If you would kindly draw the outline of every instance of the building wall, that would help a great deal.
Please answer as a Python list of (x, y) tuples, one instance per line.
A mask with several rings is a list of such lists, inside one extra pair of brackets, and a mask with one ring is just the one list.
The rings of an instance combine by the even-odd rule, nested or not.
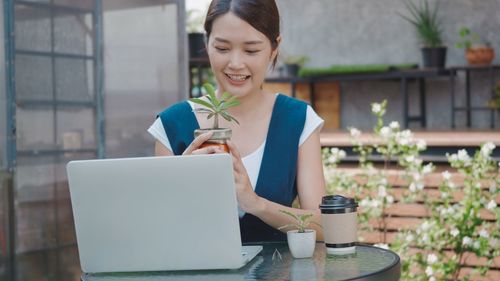
[[(310, 59), (306, 66), (313, 67), (326, 67), (336, 64), (379, 64), (420, 63), (421, 59), (419, 43), (412, 25), (401, 18), (397, 13), (408, 14), (402, 0), (379, 0), (375, 1), (353, 0), (277, 0), (282, 20), (282, 52), (291, 55), (307, 55)], [(444, 43), (448, 46), (447, 65), (458, 65), (465, 64), (462, 50), (454, 47), (455, 42), (459, 40), (458, 30), (462, 26), (467, 26), (491, 43), (496, 49), (500, 51), (500, 37), (494, 34), (500, 29), (499, 0), (441, 0), (438, 14), (442, 22)], [(390, 102), (386, 119), (402, 121), (401, 98), (399, 92), (399, 83), (384, 81), (358, 82), (341, 82), (342, 95), (341, 100), (341, 127), (354, 126), (369, 129), (372, 125), (369, 109), (369, 103), (387, 98)], [(428, 127), (432, 129), (450, 129), (451, 115), (449, 85), (447, 78), (428, 80), (427, 103)], [(473, 105), (485, 105), (491, 92), (484, 73), (476, 73), (472, 75), (473, 82), (472, 89)], [(474, 111), (472, 121), (474, 128), (487, 128), (489, 124), (489, 113)], [(415, 86), (410, 86), (411, 100), (410, 112), (418, 113), (418, 103)], [(462, 74), (457, 82), (458, 105), (463, 104), (464, 79)], [(458, 127), (465, 125), (464, 114), (458, 114), (457, 121)], [(498, 54), (493, 63), (500, 64)], [(500, 123), (499, 115), (496, 113), (496, 124)], [(500, 82), (500, 70), (495, 77)], [(436, 1), (430, 0), (431, 6)]]
[[(5, 53), (4, 44), (0, 44), (0, 67), (0, 85), (0, 170), (4, 168), (6, 164), (6, 122), (7, 118), (6, 113), (6, 100), (5, 69)], [(0, 3), (0, 38), (4, 38), (4, 13), (3, 8), (4, 2)]]

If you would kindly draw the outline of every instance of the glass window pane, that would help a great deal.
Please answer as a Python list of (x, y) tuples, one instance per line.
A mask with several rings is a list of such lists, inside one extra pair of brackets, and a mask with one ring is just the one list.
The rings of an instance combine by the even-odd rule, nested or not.
[(62, 58), (57, 58), (55, 61), (55, 81), (57, 96), (57, 100), (72, 101), (83, 101), (88, 102), (93, 100), (93, 80), (94, 82), (93, 75), (92, 62), (87, 60)]
[(16, 121), (17, 131), (17, 150), (39, 150), (56, 149), (57, 145), (54, 140), (54, 113), (46, 108), (37, 110), (18, 108)]
[(97, 144), (96, 138), (95, 125), (96, 119), (94, 116), (94, 110), (91, 108), (65, 108), (67, 109), (62, 109), (57, 112), (57, 128), (59, 147), (66, 150), (69, 149), (95, 149)]
[(179, 92), (179, 65), (177, 10), (175, 5), (158, 5), (137, 7), (131, 6), (131, 1), (111, 1), (103, 3), (104, 41), (105, 46), (104, 61), (106, 72), (104, 83), (105, 87), (106, 107), (105, 113), (106, 123), (106, 149), (107, 157), (124, 157), (152, 155), (154, 151), (154, 142), (151, 136), (147, 133), (147, 129), (155, 119), (156, 114), (169, 105), (178, 100)]
[(61, 12), (57, 11), (55, 15), (54, 20), (54, 51), (57, 52), (84, 55), (92, 55), (92, 18), (89, 14)]
[(50, 9), (32, 7), (23, 5), (15, 5), (15, 41), (16, 49), (36, 51), (44, 51), (48, 52), (51, 51), (50, 20)]
[(26, 55), (16, 55), (15, 62), (15, 78), (16, 98), (19, 100), (31, 99), (32, 100), (49, 100), (53, 98), (52, 77), (52, 65), (51, 58), (47, 57), (43, 57)]

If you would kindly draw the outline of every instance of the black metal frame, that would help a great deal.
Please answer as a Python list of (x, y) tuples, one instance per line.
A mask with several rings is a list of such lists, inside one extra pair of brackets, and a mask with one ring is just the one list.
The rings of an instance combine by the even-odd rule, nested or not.
[[(489, 76), (491, 96), (493, 99), (495, 96), (494, 88), (495, 84), (495, 70), (500, 69), (500, 65), (480, 65), (478, 66), (457, 66), (449, 68), (450, 72), (450, 89), (451, 111), (451, 127), (455, 129), (456, 125), (455, 115), (458, 111), (466, 111), (466, 125), (469, 129), (472, 125), (472, 111), (490, 111), (490, 127), (492, 130), (495, 126), (495, 109), (487, 106), (472, 106), (471, 97), (471, 77), (470, 79), (471, 72), (487, 71)], [(456, 107), (456, 97), (455, 78), (461, 70), (465, 73), (465, 106), (461, 107)]]
[[(426, 116), (426, 79), (430, 78), (445, 77), (451, 75), (449, 70), (445, 69), (412, 69), (410, 70), (397, 70), (384, 72), (366, 73), (338, 74), (333, 74), (308, 77), (279, 77), (266, 79), (267, 83), (291, 83), (291, 95), (296, 98), (296, 85), (299, 83), (307, 83), (309, 86), (309, 90), (311, 106), (315, 109), (315, 84), (329, 82), (353, 81), (366, 80), (400, 80), (400, 92), (402, 97), (403, 119), (403, 126), (407, 128), (410, 122), (415, 122), (419, 121), (422, 127), (426, 127), (427, 123)], [(418, 80), (420, 108), (420, 114), (412, 116), (409, 113), (409, 103), (408, 82)]]

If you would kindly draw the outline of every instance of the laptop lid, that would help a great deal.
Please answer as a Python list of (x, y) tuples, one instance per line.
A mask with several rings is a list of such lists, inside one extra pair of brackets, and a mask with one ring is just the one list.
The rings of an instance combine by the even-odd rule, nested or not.
[(72, 161), (67, 166), (67, 170), (81, 267), (84, 272), (109, 272), (238, 268), (242, 266), (241, 243), (231, 155), (227, 154), (134, 158)]

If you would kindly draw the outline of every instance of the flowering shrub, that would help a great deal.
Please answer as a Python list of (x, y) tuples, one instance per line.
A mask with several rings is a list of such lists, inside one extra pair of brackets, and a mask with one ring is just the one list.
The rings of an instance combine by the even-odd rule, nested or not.
[[(443, 179), (438, 189), (438, 196), (430, 196), (425, 192), (424, 177), (434, 170), (434, 165), (430, 163), (424, 165), (419, 153), (426, 149), (426, 143), (422, 140), (414, 139), (410, 130), (401, 130), (398, 122), (392, 122), (386, 127), (382, 118), (386, 110), (386, 101), (372, 104), (372, 112), (378, 118), (374, 130), (374, 144), (366, 145), (360, 140), (361, 132), (355, 128), (349, 128), (354, 152), (359, 154), (360, 174), (350, 175), (337, 169), (339, 163), (347, 154), (338, 148), (323, 149), (328, 193), (346, 193), (354, 197), (360, 202), (359, 229), (363, 231), (372, 231), (374, 223), (381, 230), (380, 247), (388, 247), (397, 252), (402, 258), (402, 280), (458, 280), (466, 257), (472, 253), (487, 260), (486, 265), (474, 268), (477, 273), (485, 275), (495, 256), (500, 254), (498, 242), (500, 225), (500, 212), (495, 200), (498, 194), (499, 176), (499, 164), (492, 159), (491, 155), (495, 147), (493, 143), (486, 143), (471, 157), (466, 150), (460, 150), (455, 154), (447, 155), (448, 163), (464, 177), (463, 184), (453, 183), (450, 171), (442, 172)], [(416, 229), (400, 231), (395, 241), (388, 245), (387, 232), (387, 222), (390, 217), (385, 211), (396, 202), (393, 187), (389, 178), (394, 176), (389, 171), (393, 168), (403, 169), (402, 181), (409, 186), (398, 199), (404, 202), (413, 202), (418, 198), (423, 201), (429, 215)], [(373, 161), (377, 158), (383, 162), (383, 167), (376, 167)], [(461, 280), (469, 280), (467, 276)]]

